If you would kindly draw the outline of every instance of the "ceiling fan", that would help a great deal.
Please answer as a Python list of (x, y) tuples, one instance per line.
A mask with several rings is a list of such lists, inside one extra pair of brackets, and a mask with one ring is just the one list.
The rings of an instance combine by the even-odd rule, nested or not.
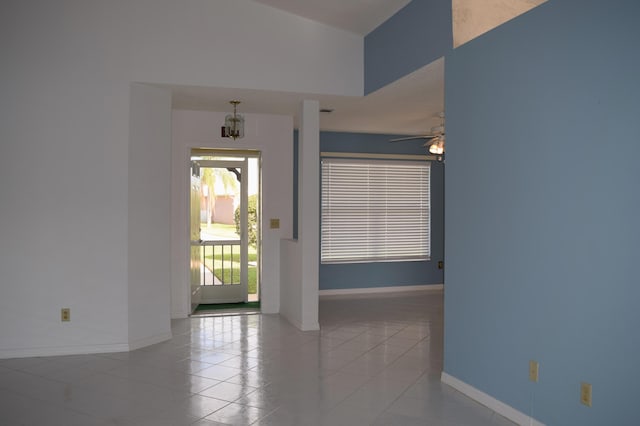
[(431, 134), (427, 135), (420, 135), (391, 139), (390, 142), (399, 142), (418, 139), (424, 139), (426, 140), (423, 146), (428, 146), (430, 154), (439, 155), (444, 155), (445, 135), (445, 131), (444, 122), (445, 116), (444, 112), (437, 114), (441, 121), (440, 125), (431, 128)]

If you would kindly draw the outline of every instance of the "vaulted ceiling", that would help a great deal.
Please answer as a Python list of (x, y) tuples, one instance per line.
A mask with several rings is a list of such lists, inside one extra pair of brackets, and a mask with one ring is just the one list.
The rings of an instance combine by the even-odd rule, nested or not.
[[(440, 123), (437, 114), (444, 109), (444, 60), (442, 58), (365, 97), (331, 96), (312, 94), (221, 88), (187, 87), (173, 87), (173, 108), (224, 111), (231, 109), (228, 102), (231, 98), (243, 100), (239, 111), (247, 113), (265, 113), (297, 116), (301, 99), (319, 99), (322, 108), (333, 109), (331, 113), (322, 114), (320, 124), (321, 130), (353, 132), (415, 135), (428, 133), (430, 128)], [(411, 1), (409, 0), (253, 0), (253, 1), (337, 28), (364, 36), (381, 24)], [(459, 46), (546, 1), (545, 0), (452, 0), (453, 32), (454, 47)]]

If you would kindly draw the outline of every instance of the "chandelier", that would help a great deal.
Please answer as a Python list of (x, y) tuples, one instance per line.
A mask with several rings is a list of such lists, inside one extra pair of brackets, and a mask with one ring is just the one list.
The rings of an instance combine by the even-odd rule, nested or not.
[(244, 117), (237, 113), (237, 105), (242, 102), (235, 100), (228, 102), (233, 105), (233, 114), (228, 114), (225, 118), (225, 123), (222, 129), (222, 137), (229, 137), (235, 140), (244, 137)]

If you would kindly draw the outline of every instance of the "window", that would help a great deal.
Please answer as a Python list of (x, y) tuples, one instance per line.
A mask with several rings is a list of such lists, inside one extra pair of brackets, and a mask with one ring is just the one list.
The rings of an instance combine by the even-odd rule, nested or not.
[(428, 260), (430, 256), (430, 163), (426, 161), (412, 161), (369, 159), (323, 158), (321, 165), (322, 178), (321, 201), (321, 263), (342, 263)]

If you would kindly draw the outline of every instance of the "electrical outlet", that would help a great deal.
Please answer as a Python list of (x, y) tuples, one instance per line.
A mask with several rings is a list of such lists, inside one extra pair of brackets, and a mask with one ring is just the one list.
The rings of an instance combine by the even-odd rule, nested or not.
[(280, 222), (279, 218), (274, 218), (270, 219), (270, 228), (273, 229), (279, 229), (280, 227)]
[(62, 308), (61, 311), (61, 321), (64, 322), (69, 322), (70, 320), (70, 308)]
[(592, 385), (589, 383), (583, 382), (581, 383), (580, 392), (580, 402), (585, 405), (589, 407), (593, 406), (592, 405)]
[(539, 365), (537, 361), (531, 360), (529, 362), (529, 380), (533, 382), (538, 382), (539, 376)]

